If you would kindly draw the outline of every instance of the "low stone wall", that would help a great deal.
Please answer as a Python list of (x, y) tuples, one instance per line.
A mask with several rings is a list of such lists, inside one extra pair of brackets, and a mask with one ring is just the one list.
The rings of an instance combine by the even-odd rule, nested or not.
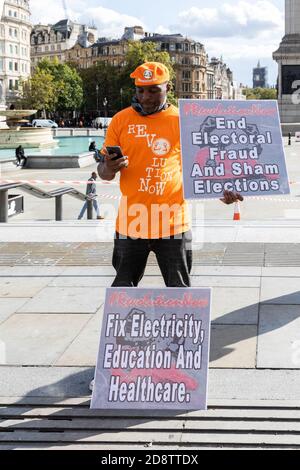
[(53, 137), (85, 137), (104, 137), (104, 130), (99, 129), (99, 130), (92, 128), (56, 128), (57, 129), (52, 129), (53, 135)]
[(0, 160), (0, 176), (2, 172), (9, 172), (14, 171), (22, 169), (16, 166), (16, 159), (9, 159), (5, 160)]
[(294, 137), (296, 132), (300, 132), (300, 122), (298, 123), (282, 123), (281, 125), (282, 129), (282, 133), (284, 137), (288, 136), (289, 132), (291, 132), (292, 136), (293, 137)]
[(94, 157), (94, 153), (88, 152), (79, 155), (69, 156), (54, 156), (32, 155), (27, 157), (27, 163), (26, 168), (31, 169), (57, 169), (80, 168), (88, 167), (96, 164)]

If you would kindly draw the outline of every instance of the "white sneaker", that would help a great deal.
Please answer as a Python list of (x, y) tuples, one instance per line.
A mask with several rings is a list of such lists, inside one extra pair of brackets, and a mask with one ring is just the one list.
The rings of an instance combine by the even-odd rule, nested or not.
[(89, 390), (92, 392), (93, 392), (94, 384), (94, 379), (90, 382), (89, 386)]

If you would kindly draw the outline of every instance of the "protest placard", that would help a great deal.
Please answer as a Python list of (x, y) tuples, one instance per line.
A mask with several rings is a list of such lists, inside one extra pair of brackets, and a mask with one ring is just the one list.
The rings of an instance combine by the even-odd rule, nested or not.
[(252, 196), (281, 195), (290, 193), (277, 101), (254, 101), (179, 100), (182, 156), (184, 187), (184, 194), (186, 199), (197, 199), (220, 198), (225, 190), (234, 191), (246, 196)]
[(211, 289), (191, 289), (179, 288), (157, 289), (131, 288), (111, 288), (107, 289), (102, 330), (91, 405), (91, 409), (124, 409), (201, 410), (207, 408), (207, 391), (210, 333), (210, 315)]

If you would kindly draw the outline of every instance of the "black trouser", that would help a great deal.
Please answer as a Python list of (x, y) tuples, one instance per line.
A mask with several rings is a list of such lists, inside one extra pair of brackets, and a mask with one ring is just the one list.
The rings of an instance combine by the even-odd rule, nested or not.
[(148, 257), (152, 250), (155, 254), (163, 277), (167, 287), (191, 287), (190, 277), (192, 266), (192, 233), (190, 231), (185, 233), (168, 238), (147, 240), (148, 239), (136, 239), (126, 238), (116, 233), (113, 257), (113, 266), (116, 270), (117, 274), (112, 287), (137, 287), (144, 274)]

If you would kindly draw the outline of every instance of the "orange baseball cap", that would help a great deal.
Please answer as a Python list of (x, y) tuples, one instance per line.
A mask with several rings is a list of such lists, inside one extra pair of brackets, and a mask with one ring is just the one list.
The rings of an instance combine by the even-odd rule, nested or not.
[(136, 68), (136, 70), (129, 76), (135, 80), (135, 86), (148, 86), (159, 85), (169, 81), (170, 79), (170, 74), (168, 68), (164, 64), (156, 62), (147, 62)]

